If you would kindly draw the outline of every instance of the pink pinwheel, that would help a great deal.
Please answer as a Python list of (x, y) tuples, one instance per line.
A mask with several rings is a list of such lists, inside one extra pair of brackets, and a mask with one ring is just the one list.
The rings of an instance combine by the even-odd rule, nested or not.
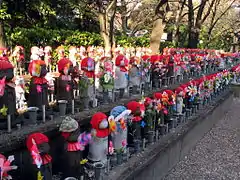
[(125, 147), (127, 146), (127, 142), (125, 138), (122, 142), (122, 146)]
[(37, 85), (36, 88), (37, 88), (37, 92), (40, 93), (42, 92), (42, 87), (39, 85)]
[(109, 144), (109, 154), (113, 155), (112, 154), (114, 153), (114, 149), (112, 141), (110, 141)]
[(6, 82), (5, 81), (6, 77), (4, 77), (4, 78), (0, 80), (0, 96), (3, 96), (4, 94), (5, 86)]
[(33, 145), (31, 149), (31, 154), (34, 161), (38, 168), (40, 169), (41, 166), (43, 162), (41, 157), (40, 154), (39, 150), (38, 149), (34, 140), (35, 139), (32, 139), (33, 143)]
[(66, 91), (69, 92), (71, 88), (70, 85), (66, 85)]

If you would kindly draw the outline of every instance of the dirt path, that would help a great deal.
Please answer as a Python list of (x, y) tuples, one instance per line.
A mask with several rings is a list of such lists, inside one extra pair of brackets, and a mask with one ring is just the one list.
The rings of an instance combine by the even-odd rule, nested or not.
[(173, 168), (163, 180), (240, 180), (240, 99), (235, 98), (231, 106), (231, 110), (218, 122), (214, 128), (203, 137), (185, 158), (185, 159), (179, 162), (174, 169)]

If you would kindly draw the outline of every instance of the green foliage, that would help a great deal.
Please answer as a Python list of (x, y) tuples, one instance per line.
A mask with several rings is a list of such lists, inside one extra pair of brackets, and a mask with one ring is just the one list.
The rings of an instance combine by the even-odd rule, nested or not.
[(160, 47), (160, 52), (162, 53), (164, 48), (168, 48), (166, 47), (170, 48), (173, 48), (174, 47), (174, 43), (169, 41), (164, 41), (166, 42), (161, 42)]
[(199, 48), (214, 49), (225, 50), (223, 51), (229, 52), (231, 49), (233, 41), (233, 35), (230, 31), (226, 31), (217, 33), (212, 33), (212, 36), (210, 40), (209, 41), (209, 37), (207, 33), (207, 28), (203, 27), (201, 31), (199, 39), (203, 43), (198, 45)]
[[(20, 45), (24, 47), (28, 56), (30, 54), (30, 50), (32, 46), (52, 46), (54, 49), (62, 44), (67, 50), (70, 45), (81, 46), (103, 46), (103, 40), (100, 34), (96, 33), (87, 32), (83, 32), (70, 30), (59, 29), (59, 30), (55, 29), (37, 28), (39, 27), (31, 28), (22, 28), (18, 27), (13, 29), (13, 31), (7, 30), (6, 35), (7, 43), (13, 47), (17, 45)], [(149, 47), (149, 37), (145, 36), (141, 37), (134, 37), (122, 36), (118, 35), (120, 36), (116, 36), (116, 43), (121, 46), (126, 47)], [(161, 47), (172, 47), (172, 44), (168, 42), (161, 43)], [(52, 56), (57, 56), (55, 52)]]
[(6, 2), (4, 2), (1, 4), (0, 15), (0, 19), (3, 20), (10, 19), (11, 18), (11, 14), (9, 14), (7, 13), (8, 7)]
[(123, 47), (147, 47), (149, 46), (150, 38), (148, 36), (138, 37), (121, 36), (120, 36), (120, 35), (116, 37), (117, 46), (118, 45), (119, 45)]

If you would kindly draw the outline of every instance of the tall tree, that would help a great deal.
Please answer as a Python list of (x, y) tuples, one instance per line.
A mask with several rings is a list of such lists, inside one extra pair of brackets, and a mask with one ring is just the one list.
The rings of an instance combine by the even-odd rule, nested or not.
[(167, 19), (167, 15), (170, 10), (169, 3), (168, 5), (168, 0), (161, 0), (158, 4), (155, 10), (155, 15), (153, 21), (153, 26), (150, 39), (150, 47), (152, 51), (153, 54), (158, 53), (159, 51), (160, 44), (162, 35), (163, 35), (164, 29), (166, 25)]
[(105, 50), (108, 51), (112, 48), (112, 46), (114, 43), (114, 21), (116, 12), (117, 4), (117, 0), (105, 1), (101, 0), (97, 0), (96, 2), (97, 8), (97, 15), (99, 20), (100, 28), (100, 33), (104, 41)]
[[(197, 44), (198, 46), (200, 32), (202, 25), (210, 14), (212, 9), (214, 5), (216, 0), (201, 0), (199, 5), (197, 5), (197, 11), (195, 15), (195, 7), (193, 1), (194, 0), (188, 0), (186, 6), (187, 4), (188, 10), (188, 47), (191, 48), (197, 48)], [(207, 9), (206, 10), (206, 11), (203, 10)]]
[(223, 18), (225, 18), (224, 16), (233, 8), (233, 4), (238, 0), (230, 0), (232, 1), (224, 0), (216, 0), (216, 1), (213, 8), (212, 9), (210, 17), (210, 24), (209, 21), (207, 25), (208, 27), (208, 33), (207, 31), (208, 37), (208, 41), (211, 41), (212, 32), (215, 27), (219, 21)]
[(0, 47), (5, 47), (7, 46), (5, 36), (5, 30), (4, 26), (6, 21), (7, 20), (11, 18), (11, 15), (7, 13), (8, 7), (7, 8), (7, 3), (2, 0), (0, 0)]

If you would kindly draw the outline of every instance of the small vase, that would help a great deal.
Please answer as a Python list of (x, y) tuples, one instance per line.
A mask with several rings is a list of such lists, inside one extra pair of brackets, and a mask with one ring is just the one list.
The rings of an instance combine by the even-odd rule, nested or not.
[(167, 133), (167, 129), (165, 125), (161, 125), (159, 131), (160, 135), (165, 135)]
[(117, 164), (117, 154), (115, 153), (113, 153), (110, 158), (110, 163), (112, 167), (115, 167)]
[(186, 118), (189, 118), (191, 115), (191, 109), (186, 109)]
[(36, 124), (37, 122), (37, 111), (40, 109), (37, 107), (29, 107), (28, 110), (30, 122), (30, 124)]
[(59, 105), (60, 116), (65, 116), (66, 114), (67, 101), (65, 100), (60, 100), (58, 101)]
[(85, 110), (89, 110), (89, 99), (90, 98), (86, 97), (84, 99), (83, 97), (84, 109)]
[(128, 160), (129, 155), (128, 152), (126, 152), (122, 154), (122, 158), (123, 162), (127, 162)]
[(109, 92), (106, 90), (104, 90), (103, 93), (103, 104), (108, 104), (109, 102)]
[(72, 177), (68, 177), (63, 180), (78, 180), (76, 178)]
[(123, 159), (122, 152), (118, 152), (117, 155), (117, 165), (121, 165), (123, 161)]
[(141, 141), (139, 140), (134, 140), (134, 149), (135, 153), (137, 153), (141, 151)]
[(155, 132), (153, 131), (149, 131), (148, 134), (148, 143), (152, 144), (154, 142), (154, 138)]
[(95, 174), (95, 180), (103, 180), (103, 177), (105, 166), (103, 163), (99, 162), (98, 162), (94, 164)]

